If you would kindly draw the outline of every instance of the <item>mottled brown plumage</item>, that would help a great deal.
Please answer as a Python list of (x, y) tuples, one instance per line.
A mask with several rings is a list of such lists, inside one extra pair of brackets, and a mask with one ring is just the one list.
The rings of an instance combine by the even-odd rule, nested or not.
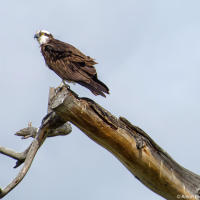
[(97, 64), (94, 60), (88, 56), (86, 56), (72, 45), (68, 44), (53, 38), (53, 36), (49, 32), (45, 31), (39, 31), (35, 36), (38, 40), (40, 44), (42, 54), (48, 67), (52, 70), (61, 78), (66, 81), (70, 82), (74, 82), (79, 84), (87, 88), (95, 95), (100, 95), (105, 97), (105, 93), (109, 94), (109, 89), (105, 84), (98, 80), (97, 75), (96, 69), (94, 67), (95, 64)]

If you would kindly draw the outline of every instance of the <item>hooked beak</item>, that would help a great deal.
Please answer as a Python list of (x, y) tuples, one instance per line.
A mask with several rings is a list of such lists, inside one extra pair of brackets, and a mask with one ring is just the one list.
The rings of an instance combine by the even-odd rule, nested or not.
[(39, 38), (39, 34), (36, 33), (34, 36), (34, 39), (38, 39)]

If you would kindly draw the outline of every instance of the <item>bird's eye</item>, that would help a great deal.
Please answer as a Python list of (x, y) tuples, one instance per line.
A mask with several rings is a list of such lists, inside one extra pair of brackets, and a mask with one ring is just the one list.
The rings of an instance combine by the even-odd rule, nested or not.
[(48, 34), (46, 33), (43, 34), (46, 36), (48, 36)]

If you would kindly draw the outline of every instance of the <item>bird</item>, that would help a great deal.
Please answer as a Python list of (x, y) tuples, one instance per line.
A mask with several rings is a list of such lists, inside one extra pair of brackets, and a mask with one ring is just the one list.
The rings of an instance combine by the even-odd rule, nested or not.
[(83, 53), (72, 45), (61, 41), (54, 38), (52, 34), (45, 30), (40, 30), (35, 33), (34, 37), (38, 42), (40, 46), (42, 55), (43, 55), (45, 62), (49, 69), (53, 70), (62, 80), (62, 81), (66, 86), (65, 81), (68, 82), (77, 83), (89, 89), (95, 96), (100, 95), (106, 98), (105, 94), (109, 94), (109, 88), (102, 82), (98, 79), (96, 70), (94, 66), (97, 62), (92, 58), (83, 54)]

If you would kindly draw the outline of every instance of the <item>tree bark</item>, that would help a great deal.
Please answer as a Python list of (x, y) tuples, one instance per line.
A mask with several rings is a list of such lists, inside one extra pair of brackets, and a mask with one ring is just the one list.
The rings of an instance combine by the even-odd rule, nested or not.
[(84, 98), (80, 98), (74, 93), (68, 89), (63, 87), (56, 93), (50, 105), (52, 110), (63, 119), (72, 123), (76, 126), (91, 139), (108, 150), (124, 164), (124, 165), (136, 178), (153, 191), (165, 198), (170, 200), (179, 199), (199, 199), (200, 189), (200, 176), (197, 175), (184, 168), (177, 163), (144, 132), (139, 128), (131, 124), (129, 121), (122, 117), (117, 118), (90, 99)]
[[(19, 167), (22, 164), (24, 164), (22, 168), (18, 174), (6, 187), (2, 189), (0, 187), (0, 199), (4, 197), (18, 185), (23, 179), (27, 173), (32, 163), (37, 152), (47, 137), (51, 137), (61, 135), (68, 135), (71, 131), (71, 125), (67, 122), (66, 122), (53, 112), (49, 106), (48, 107), (48, 113), (43, 119), (40, 128), (36, 128), (32, 127), (31, 122), (28, 127), (21, 130), (16, 133), (15, 135), (20, 136), (24, 139), (28, 138), (29, 137), (33, 137), (34, 139), (30, 145), (24, 152), (20, 153), (18, 153), (10, 149), (0, 146), (0, 153), (10, 157), (17, 160), (16, 165), (13, 167), (15, 168)], [(48, 105), (51, 104), (51, 100), (54, 95), (55, 97), (55, 89), (50, 87)]]
[(12, 150), (0, 146), (0, 153), (17, 160), (16, 167), (22, 164), (24, 164), (18, 175), (3, 189), (0, 188), (0, 198), (2, 198), (6, 195), (20, 183), (29, 169), (36, 153), (47, 137), (51, 137), (61, 135), (68, 135), (71, 131), (71, 127), (68, 122), (72, 123), (85, 133), (91, 139), (109, 151), (121, 161), (124, 165), (136, 178), (153, 191), (168, 200), (183, 199), (200, 199), (200, 176), (197, 175), (184, 168), (177, 163), (160, 147), (142, 130), (138, 127), (133, 125), (126, 119), (122, 117), (117, 118), (89, 98), (80, 98), (72, 91), (65, 87), (55, 89), (51, 88), (48, 103), (48, 113), (43, 119), (39, 129), (32, 127), (31, 123), (28, 127), (17, 132), (16, 135), (20, 136), (23, 138), (33, 137), (34, 139), (30, 146), (23, 153), (18, 153)]

